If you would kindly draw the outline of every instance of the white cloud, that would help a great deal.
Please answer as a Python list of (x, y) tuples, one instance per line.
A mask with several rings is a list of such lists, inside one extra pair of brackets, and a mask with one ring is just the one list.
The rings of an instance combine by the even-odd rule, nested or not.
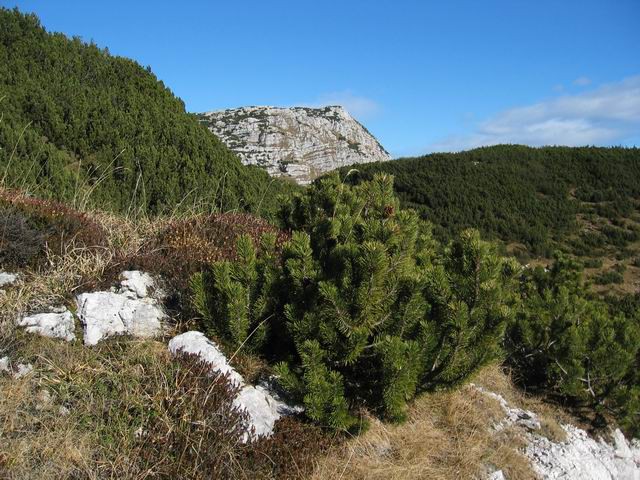
[(578, 86), (587, 86), (591, 84), (591, 79), (585, 76), (583, 76), (578, 78), (573, 81), (573, 85)]
[(606, 145), (622, 143), (640, 133), (640, 75), (574, 95), (564, 95), (532, 105), (513, 108), (502, 112), (480, 123), (471, 134), (446, 138), (430, 147), (431, 151), (455, 151), (481, 146), (505, 143), (515, 143), (535, 146), (552, 145)]
[(380, 110), (380, 106), (372, 99), (354, 94), (351, 90), (344, 90), (346, 91), (332, 92), (320, 95), (315, 101), (303, 103), (303, 105), (311, 107), (322, 107), (332, 105), (339, 105), (345, 108), (351, 115), (360, 119), (366, 119), (375, 116)]

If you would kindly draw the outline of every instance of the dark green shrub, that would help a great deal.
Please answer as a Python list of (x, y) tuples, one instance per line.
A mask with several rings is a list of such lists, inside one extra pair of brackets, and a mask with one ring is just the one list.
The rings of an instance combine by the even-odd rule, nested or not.
[[(161, 275), (168, 284), (171, 296), (168, 300), (173, 312), (188, 317), (195, 316), (206, 317), (207, 313), (193, 309), (193, 304), (189, 300), (191, 296), (190, 284), (193, 275), (202, 271), (207, 275), (209, 265), (216, 262), (236, 259), (238, 255), (237, 248), (237, 239), (242, 235), (247, 235), (258, 245), (263, 234), (272, 234), (276, 236), (276, 254), (281, 253), (283, 243), (291, 236), (258, 216), (242, 213), (226, 213), (222, 214), (201, 214), (171, 221), (142, 247), (141, 251), (125, 258), (119, 258), (110, 271), (104, 276), (109, 281), (117, 277), (123, 269), (138, 269)], [(109, 286), (108, 282), (99, 288)]]
[(619, 261), (621, 261), (629, 258), (634, 256), (636, 254), (636, 250), (631, 248), (626, 247), (621, 249), (615, 253), (615, 259)]
[(640, 234), (634, 230), (630, 230), (613, 226), (605, 225), (602, 229), (602, 233), (608, 238), (608, 242), (619, 247), (625, 247), (628, 243), (636, 241), (640, 238)]
[(636, 402), (639, 384), (635, 378), (640, 338), (640, 326), (636, 320), (628, 317), (622, 309), (612, 310), (604, 302), (587, 298), (578, 265), (563, 258), (558, 258), (549, 272), (539, 269), (529, 272), (524, 276), (521, 287), (522, 304), (505, 338), (505, 345), (509, 355), (508, 359), (523, 384), (551, 391), (597, 410), (605, 408), (615, 412), (623, 412)]
[(615, 269), (611, 269), (606, 271), (602, 272), (595, 276), (595, 283), (599, 285), (621, 284), (625, 281), (622, 273)]
[(284, 245), (281, 259), (273, 256), (268, 248), (258, 261), (247, 239), (240, 240), (247, 252), (234, 263), (216, 263), (209, 272), (211, 282), (198, 275), (194, 281), (195, 299), (218, 334), (233, 345), (243, 344), (252, 333), (262, 338), (261, 325), (269, 321), (271, 342), (279, 347), (271, 355), (282, 360), (276, 367), (281, 383), (291, 395), (304, 404), (309, 418), (340, 430), (356, 424), (354, 412), (362, 405), (393, 419), (403, 419), (406, 402), (419, 391), (458, 383), (499, 354), (502, 334), (510, 313), (509, 282), (518, 269), (515, 260), (505, 261), (474, 231), (466, 231), (444, 251), (431, 237), (430, 230), (413, 211), (399, 209), (391, 176), (376, 176), (373, 181), (353, 187), (343, 184), (336, 174), (319, 181), (281, 210), (284, 226), (293, 231), (291, 240)]
[(233, 348), (243, 347), (247, 350), (258, 350), (266, 339), (267, 327), (266, 320), (274, 309), (274, 284), (278, 278), (276, 267), (276, 234), (265, 234), (262, 238), (262, 254), (259, 260), (251, 236), (244, 234), (237, 239), (236, 261), (225, 260), (214, 263), (209, 268), (192, 276), (193, 304), (205, 322), (208, 332), (223, 339)]
[(44, 196), (71, 202), (80, 207), (91, 206), (129, 213), (170, 213), (176, 209), (189, 210), (194, 206), (209, 211), (240, 209), (263, 213), (277, 210), (277, 193), (287, 193), (297, 188), (291, 183), (272, 178), (260, 168), (243, 166), (238, 158), (193, 115), (186, 112), (184, 104), (150, 70), (127, 58), (111, 55), (107, 49), (56, 33), (47, 33), (35, 15), (0, 8), (0, 97), (3, 101), (0, 105), (0, 175), (3, 185), (33, 191)]
[(583, 261), (583, 264), (585, 268), (601, 268), (603, 264), (603, 262), (601, 258), (588, 258)]

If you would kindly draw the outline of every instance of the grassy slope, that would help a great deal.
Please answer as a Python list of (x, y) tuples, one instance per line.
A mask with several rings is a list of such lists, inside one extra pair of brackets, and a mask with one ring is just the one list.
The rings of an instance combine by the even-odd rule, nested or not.
[[(603, 264), (588, 269), (587, 273), (594, 277), (613, 268), (623, 269), (624, 284), (612, 286), (619, 291), (634, 291), (640, 281), (640, 269), (635, 265), (640, 257), (640, 149), (610, 148), (531, 147), (504, 145), (451, 154), (434, 154), (416, 158), (406, 158), (388, 162), (359, 165), (348, 181), (357, 182), (371, 178), (377, 171), (395, 175), (395, 188), (403, 206), (413, 208), (434, 224), (435, 234), (446, 239), (463, 228), (477, 227), (485, 237), (501, 240), (509, 251), (515, 253), (525, 262), (548, 259), (555, 248), (574, 254), (589, 264), (589, 259), (603, 259)], [(612, 285), (599, 285), (597, 289), (608, 290)], [(346, 174), (349, 168), (344, 168), (341, 173)]]
[[(86, 348), (80, 338), (70, 343), (29, 334), (15, 326), (15, 318), (63, 305), (75, 311), (74, 294), (113, 284), (113, 274), (144, 261), (152, 273), (163, 273), (169, 291), (186, 287), (184, 280), (209, 259), (234, 257), (233, 238), (242, 232), (258, 237), (263, 231), (275, 229), (261, 218), (241, 214), (198, 215), (187, 218), (150, 218), (133, 220), (103, 211), (78, 211), (56, 202), (41, 200), (0, 189), (0, 254), (9, 250), (25, 262), (10, 265), (21, 273), (18, 284), (4, 288), (0, 296), (0, 357), (8, 356), (13, 366), (21, 362), (33, 364), (34, 372), (18, 380), (0, 371), (0, 478), (14, 479), (99, 478), (211, 478), (212, 473), (217, 478), (305, 478), (313, 466), (313, 460), (331, 438), (299, 420), (286, 420), (271, 440), (247, 447), (227, 433), (235, 424), (215, 408), (199, 408), (212, 398), (225, 401), (225, 394), (208, 389), (212, 384), (207, 368), (197, 375), (202, 381), (199, 386), (191, 382), (194, 367), (183, 368), (168, 354), (167, 341), (177, 330), (190, 328), (187, 313), (166, 305), (171, 318), (164, 338), (145, 340), (122, 337), (105, 341), (95, 348)], [(256, 360), (239, 353), (234, 360), (235, 366), (249, 379)], [(24, 237), (4, 235), (14, 225), (27, 230), (38, 242), (34, 248), (24, 243)], [(0, 266), (7, 265), (1, 254)]]
[(120, 211), (136, 209), (155, 213), (173, 209), (182, 202), (191, 205), (204, 203), (222, 210), (239, 208), (256, 211), (259, 207), (267, 210), (274, 204), (277, 193), (288, 191), (292, 186), (271, 179), (262, 170), (242, 166), (239, 160), (214, 136), (191, 115), (185, 112), (184, 104), (149, 71), (130, 59), (110, 55), (106, 49), (58, 34), (46, 33), (35, 16), (22, 14), (16, 10), (0, 9), (0, 156), (0, 182), (5, 186), (31, 190), (38, 194), (66, 200), (83, 207), (89, 204)]

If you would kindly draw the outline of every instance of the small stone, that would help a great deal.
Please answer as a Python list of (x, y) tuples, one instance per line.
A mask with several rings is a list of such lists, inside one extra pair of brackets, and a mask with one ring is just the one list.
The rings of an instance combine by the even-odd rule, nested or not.
[(27, 316), (16, 322), (18, 326), (25, 327), (28, 333), (32, 333), (51, 338), (63, 339), (67, 341), (73, 341), (75, 338), (75, 325), (73, 315), (65, 309), (63, 313), (44, 313)]
[(18, 364), (16, 369), (14, 373), (13, 372), (13, 377), (17, 379), (21, 378), (29, 374), (33, 371), (33, 366), (30, 364), (25, 364), (19, 363), (21, 364)]
[(3, 372), (8, 373), (12, 370), (10, 370), (10, 364), (9, 359), (7, 356), (3, 356), (5, 357), (0, 358), (0, 372)]
[(494, 472), (489, 476), (489, 480), (505, 480), (504, 474), (503, 474), (502, 470), (498, 470)]
[(122, 282), (121, 280), (121, 288), (123, 292), (128, 291), (134, 293), (139, 298), (144, 298), (149, 296), (149, 291), (154, 285), (154, 280), (149, 274), (138, 271), (125, 271), (121, 273)]
[(16, 274), (4, 272), (0, 272), (0, 287), (8, 286), (16, 282), (18, 278), (18, 275)]

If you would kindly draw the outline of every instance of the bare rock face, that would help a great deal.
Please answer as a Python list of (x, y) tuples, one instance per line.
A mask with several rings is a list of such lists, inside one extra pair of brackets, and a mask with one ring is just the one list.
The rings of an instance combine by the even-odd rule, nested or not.
[(200, 120), (232, 150), (238, 155), (244, 164), (261, 166), (272, 176), (289, 177), (301, 184), (307, 184), (322, 174), (340, 167), (354, 164), (390, 160), (389, 154), (371, 134), (345, 110), (339, 106), (330, 106), (322, 108), (294, 107), (290, 108), (264, 107), (250, 107), (210, 112), (199, 115)]

